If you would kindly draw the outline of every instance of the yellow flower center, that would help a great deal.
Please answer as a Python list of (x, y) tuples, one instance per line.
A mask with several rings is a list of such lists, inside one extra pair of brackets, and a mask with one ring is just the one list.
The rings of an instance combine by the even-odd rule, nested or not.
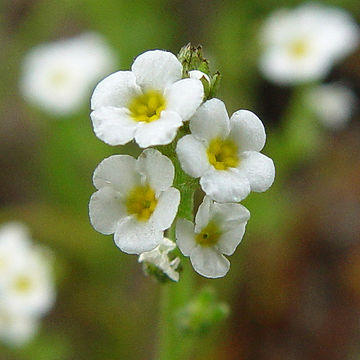
[(64, 71), (60, 70), (55, 70), (50, 76), (50, 81), (53, 86), (58, 87), (64, 85), (66, 82), (68, 77), (66, 73)]
[(196, 243), (202, 246), (211, 246), (215, 245), (218, 241), (221, 234), (221, 233), (218, 227), (214, 222), (210, 221), (208, 224), (195, 238)]
[(236, 144), (231, 140), (227, 139), (228, 140), (224, 140), (217, 138), (211, 141), (207, 150), (207, 154), (210, 164), (214, 166), (218, 170), (225, 170), (232, 167), (236, 167), (239, 163), (239, 158), (237, 154), (238, 149)]
[(139, 221), (147, 221), (155, 210), (157, 203), (157, 199), (156, 199), (154, 190), (148, 185), (143, 186), (138, 186), (132, 189), (126, 200), (126, 204), (127, 212), (136, 216)]
[(298, 39), (290, 43), (289, 47), (289, 51), (291, 55), (295, 58), (300, 58), (304, 57), (308, 53), (309, 47), (308, 42), (305, 40), (307, 39)]
[(14, 287), (16, 291), (20, 293), (24, 293), (28, 292), (31, 288), (32, 287), (32, 283), (30, 278), (24, 275), (21, 275), (17, 277), (14, 283)]
[(133, 119), (138, 122), (151, 122), (159, 119), (162, 111), (165, 109), (166, 105), (165, 99), (161, 93), (157, 91), (153, 90), (149, 90), (143, 94), (136, 97), (132, 100), (128, 107), (131, 113)]

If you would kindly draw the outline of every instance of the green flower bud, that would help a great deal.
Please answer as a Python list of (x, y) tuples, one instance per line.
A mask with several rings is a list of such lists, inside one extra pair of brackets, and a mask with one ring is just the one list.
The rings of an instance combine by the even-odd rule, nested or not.
[(202, 335), (208, 332), (221, 321), (225, 319), (229, 314), (230, 310), (227, 304), (218, 301), (215, 292), (212, 288), (205, 288), (191, 301), (177, 312), (176, 316), (177, 324), (184, 333), (191, 335)]

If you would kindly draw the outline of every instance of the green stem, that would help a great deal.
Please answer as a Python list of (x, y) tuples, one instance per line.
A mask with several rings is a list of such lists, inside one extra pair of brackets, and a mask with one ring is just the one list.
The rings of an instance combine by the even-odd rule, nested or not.
[[(193, 294), (194, 282), (193, 274), (187, 263), (188, 261), (180, 253), (179, 255), (182, 261), (183, 269), (178, 283), (169, 283), (163, 284), (161, 289), (160, 316), (159, 328), (160, 334), (158, 356), (157, 360), (181, 360), (189, 358), (189, 353), (192, 348), (192, 339), (188, 337), (184, 337), (177, 325), (176, 312), (181, 308), (187, 304)], [(160, 151), (171, 159), (175, 168), (175, 174), (174, 185), (180, 192), (181, 197), (177, 217), (193, 220), (193, 201), (195, 189), (197, 188), (197, 181), (185, 174), (182, 170), (179, 162), (176, 156), (175, 150), (176, 142), (167, 146), (159, 147)], [(175, 234), (176, 219), (172, 226), (168, 231), (167, 236), (174, 241), (176, 241)]]

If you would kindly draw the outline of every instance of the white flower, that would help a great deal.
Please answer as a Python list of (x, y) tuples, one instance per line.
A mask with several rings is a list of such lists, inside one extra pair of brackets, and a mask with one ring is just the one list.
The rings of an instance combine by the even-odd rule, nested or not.
[(250, 213), (245, 207), (240, 204), (231, 203), (223, 204), (214, 202), (206, 195), (197, 212), (195, 220), (195, 228), (192, 222), (184, 219), (178, 219), (176, 227), (176, 232), (177, 244), (183, 254), (190, 257), (191, 262), (195, 270), (201, 275), (211, 278), (223, 277), (228, 272), (230, 265), (229, 261), (223, 255), (232, 255), (240, 242), (244, 234), (247, 221), (250, 217)]
[(136, 159), (128, 155), (114, 155), (102, 161), (95, 170), (93, 177), (93, 182), (98, 191), (93, 194), (90, 200), (89, 209), (91, 223), (98, 232), (105, 234), (114, 234), (114, 240), (117, 246), (123, 251), (130, 254), (139, 254), (153, 249), (162, 241), (163, 231), (170, 227), (176, 215), (180, 199), (180, 192), (171, 186), (174, 178), (174, 168), (172, 162), (158, 151), (153, 149), (147, 149)]
[(0, 229), (0, 338), (5, 341), (14, 346), (21, 346), (31, 338), (37, 329), (39, 317), (45, 314), (54, 303), (55, 293), (50, 264), (49, 254), (42, 248), (33, 245), (28, 231), (26, 227), (20, 223), (13, 222), (3, 225)]
[(330, 84), (320, 85), (310, 91), (307, 97), (307, 100), (310, 107), (315, 113), (323, 124), (325, 126), (332, 129), (339, 129), (345, 127), (350, 119), (357, 101), (354, 93), (347, 87), (338, 83), (332, 83)]
[(195, 178), (200, 177), (200, 184), (205, 193), (215, 200), (221, 202), (238, 202), (245, 198), (251, 191), (262, 192), (268, 189), (273, 184), (275, 169), (272, 160), (259, 152), (264, 146), (266, 137), (263, 125), (259, 118), (251, 112), (246, 110), (239, 110), (229, 119), (224, 103), (218, 99), (214, 98), (204, 103), (197, 111), (190, 121), (191, 135), (186, 135), (178, 141), (176, 151), (182, 167), (185, 172)]
[(179, 274), (176, 270), (181, 260), (177, 257), (170, 261), (168, 253), (173, 250), (174, 250), (176, 246), (174, 242), (169, 239), (164, 237), (156, 248), (148, 252), (143, 252), (145, 253), (140, 254), (138, 261), (147, 264), (153, 265), (159, 269), (164, 273), (172, 280), (177, 282), (179, 279)]
[(114, 55), (112, 51), (101, 36), (95, 33), (86, 33), (76, 37), (37, 46), (30, 50), (24, 59), (22, 75), (20, 83), (21, 90), (24, 96), (28, 101), (41, 107), (50, 113), (61, 115), (67, 115), (79, 109), (86, 101), (92, 88), (97, 81), (107, 73), (114, 69)]
[(293, 84), (315, 80), (323, 78), (329, 71), (333, 63), (340, 60), (354, 50), (359, 45), (359, 28), (351, 16), (342, 9), (310, 3), (298, 7), (293, 10), (281, 9), (270, 15), (262, 30), (262, 40), (264, 47), (264, 52), (260, 60), (260, 68), (266, 78), (278, 84)]
[(123, 145), (134, 139), (143, 148), (155, 145), (168, 144), (173, 140), (179, 127), (192, 116), (202, 101), (204, 93), (202, 83), (195, 79), (182, 79), (182, 66), (174, 54), (164, 51), (154, 50), (145, 52), (137, 57), (133, 63), (131, 71), (119, 71), (110, 75), (99, 83), (95, 89), (91, 99), (91, 117), (95, 133), (103, 141), (111, 145)]
[(46, 313), (53, 305), (55, 297), (55, 293), (52, 276), (47, 254), (42, 249), (36, 248), (31, 248), (26, 257), (22, 261), (6, 278), (1, 287), (2, 294), (1, 299), (1, 307), (7, 309), (10, 313), (14, 312), (26, 316), (40, 316)]
[(11, 312), (0, 307), (0, 339), (10, 345), (15, 347), (22, 346), (29, 341), (33, 337), (36, 332), (38, 328), (38, 320), (34, 317), (30, 316), (26, 316), (20, 313), (15, 312)]

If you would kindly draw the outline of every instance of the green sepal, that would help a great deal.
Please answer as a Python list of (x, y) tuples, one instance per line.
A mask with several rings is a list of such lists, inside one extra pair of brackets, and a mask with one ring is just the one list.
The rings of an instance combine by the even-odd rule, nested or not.
[(208, 95), (207, 99), (211, 99), (211, 98), (215, 97), (216, 94), (218, 90), (220, 83), (222, 75), (218, 72), (216, 72), (212, 77), (211, 79), (209, 95)]

